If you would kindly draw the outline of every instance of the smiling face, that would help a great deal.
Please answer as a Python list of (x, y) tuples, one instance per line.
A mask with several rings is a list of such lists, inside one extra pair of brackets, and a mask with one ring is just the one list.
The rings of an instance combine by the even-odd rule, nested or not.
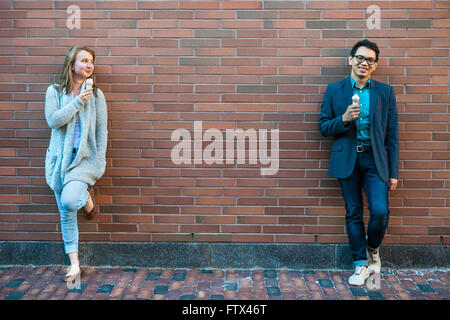
[(80, 50), (77, 54), (72, 69), (74, 77), (85, 79), (92, 75), (92, 74), (94, 70), (94, 59), (92, 55), (92, 54), (87, 51), (83, 50)]
[[(356, 80), (360, 80), (364, 81), (368, 80), (373, 71), (375, 71), (377, 64), (375, 61), (371, 66), (366, 59), (372, 58), (374, 61), (376, 58), (376, 52), (373, 50), (363, 46), (360, 46), (356, 52), (354, 57), (350, 56), (348, 58), (348, 62), (352, 67), (351, 76)], [(362, 56), (365, 58), (363, 62), (358, 62), (357, 56)]]

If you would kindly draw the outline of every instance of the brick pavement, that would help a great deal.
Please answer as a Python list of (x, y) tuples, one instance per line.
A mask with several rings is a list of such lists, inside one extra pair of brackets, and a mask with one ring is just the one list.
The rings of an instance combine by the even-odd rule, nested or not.
[(20, 266), (0, 267), (0, 300), (139, 300), (144, 299), (167, 300), (300, 300), (450, 300), (450, 269), (420, 270), (400, 270), (382, 271), (378, 283), (372, 280), (372, 286), (353, 287), (346, 284), (351, 270), (278, 270), (248, 269), (243, 270), (203, 269), (152, 269), (130, 268), (83, 268), (80, 283), (69, 289), (62, 280), (65, 270), (60, 266), (43, 266), (37, 267)]

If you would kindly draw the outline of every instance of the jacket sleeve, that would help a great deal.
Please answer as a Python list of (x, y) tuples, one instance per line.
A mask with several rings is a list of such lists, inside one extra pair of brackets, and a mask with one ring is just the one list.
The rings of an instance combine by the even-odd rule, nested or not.
[(60, 94), (53, 85), (48, 87), (46, 94), (45, 103), (45, 114), (46, 120), (50, 128), (55, 129), (59, 128), (67, 124), (74, 116), (79, 110), (83, 103), (78, 96), (69, 103), (63, 106), (59, 106), (60, 100)]
[(389, 178), (398, 179), (399, 173), (399, 145), (398, 122), (398, 114), (395, 93), (392, 86), (390, 87), (389, 100), (387, 130), (385, 140), (385, 146), (387, 150), (388, 158), (389, 174)]
[(321, 107), (321, 114), (319, 120), (319, 130), (321, 134), (325, 137), (334, 136), (338, 134), (349, 130), (351, 125), (344, 125), (342, 119), (342, 115), (335, 115), (332, 96), (334, 91), (328, 85)]
[(105, 98), (103, 92), (98, 88), (98, 96), (95, 100), (96, 114), (96, 132), (97, 154), (97, 158), (100, 159), (105, 160), (107, 145), (108, 134), (107, 125), (108, 121), (107, 120), (107, 106)]

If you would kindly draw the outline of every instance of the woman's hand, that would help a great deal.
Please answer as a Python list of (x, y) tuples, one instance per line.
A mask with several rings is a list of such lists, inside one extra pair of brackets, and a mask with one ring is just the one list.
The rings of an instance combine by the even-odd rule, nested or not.
[(81, 99), (81, 101), (84, 103), (88, 101), (91, 97), (92, 95), (93, 89), (87, 89), (80, 92), (81, 93), (77, 96)]

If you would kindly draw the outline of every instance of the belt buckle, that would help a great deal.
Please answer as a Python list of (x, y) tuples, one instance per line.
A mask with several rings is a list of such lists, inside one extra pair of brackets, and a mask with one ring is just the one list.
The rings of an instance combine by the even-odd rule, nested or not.
[(361, 146), (357, 146), (357, 152), (359, 153), (364, 152), (364, 146), (360, 145)]

